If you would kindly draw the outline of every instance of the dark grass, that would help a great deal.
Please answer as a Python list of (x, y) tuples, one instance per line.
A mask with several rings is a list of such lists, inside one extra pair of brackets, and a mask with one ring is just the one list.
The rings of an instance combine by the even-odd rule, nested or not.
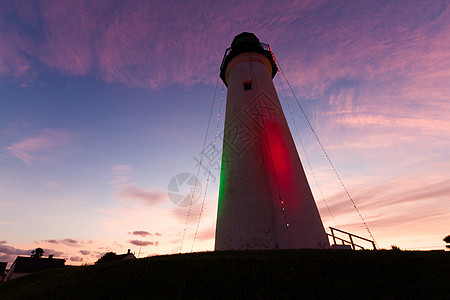
[(160, 256), (130, 261), (114, 262), (95, 266), (77, 267), (45, 271), (0, 284), (0, 299), (194, 299), (198, 298), (211, 299), (242, 299), (246, 298), (267, 299), (329, 298), (338, 299), (450, 299), (450, 253), (441, 251), (359, 251), (337, 250), (306, 250), (297, 250), (215, 252)]

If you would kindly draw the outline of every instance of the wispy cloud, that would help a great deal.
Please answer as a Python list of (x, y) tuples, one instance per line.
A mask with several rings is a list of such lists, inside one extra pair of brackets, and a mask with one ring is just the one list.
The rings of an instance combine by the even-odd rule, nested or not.
[(24, 138), (20, 141), (12, 144), (6, 147), (7, 152), (9, 156), (19, 159), (25, 163), (30, 164), (37, 161), (51, 161), (58, 155), (71, 140), (75, 135), (71, 132), (66, 130), (50, 129), (42, 129), (38, 134)]
[(158, 189), (153, 189), (138, 187), (132, 187), (128, 188), (124, 188), (119, 190), (116, 194), (116, 198), (122, 200), (132, 200), (139, 201), (146, 204), (151, 205), (162, 203), (167, 196), (166, 192)]
[[(243, 30), (255, 30), (267, 36), (275, 36), (277, 32), (269, 32), (282, 27), (286, 31), (286, 26), (294, 21), (305, 12), (320, 6), (321, 1), (304, 1), (300, 3), (278, 4), (268, 1), (264, 3), (252, 4), (241, 2), (230, 3), (194, 1), (182, 6), (163, 1), (149, 2), (113, 2), (106, 0), (93, 3), (77, 2), (53, 2), (29, 3), (27, 8), (17, 3), (6, 5), (5, 9), (18, 17), (13, 21), (4, 19), (3, 45), (12, 45), (7, 48), (9, 62), (20, 62), (13, 66), (6, 65), (8, 60), (2, 60), (4, 73), (13, 70), (27, 72), (36, 67), (28, 57), (36, 58), (49, 67), (63, 73), (81, 76), (95, 74), (107, 82), (120, 82), (133, 86), (143, 86), (153, 88), (173, 84), (191, 85), (196, 83), (213, 81), (224, 50), (229, 45), (233, 35)], [(6, 39), (12, 30), (16, 39)], [(19, 30), (26, 24), (31, 31)], [(171, 11), (173, 15), (167, 16), (166, 11)], [(253, 16), (247, 13), (251, 9)]]
[(114, 186), (119, 189), (115, 193), (115, 198), (119, 200), (133, 200), (145, 203), (146, 204), (152, 205), (160, 203), (166, 198), (166, 194), (163, 190), (159, 189), (154, 189), (142, 187), (137, 183), (129, 182), (130, 178), (131, 180), (132, 167), (129, 165), (122, 164), (112, 165), (111, 170), (113, 174), (113, 180), (108, 183), (115, 185)]
[(23, 223), (12, 221), (0, 221), (0, 224), (5, 225), (22, 225)]
[(131, 177), (132, 168), (131, 165), (120, 164), (116, 164), (111, 167), (111, 170), (113, 174), (113, 180), (109, 182), (109, 184), (113, 184), (117, 187), (121, 187), (121, 186), (129, 181)]
[[(104, 0), (93, 3), (83, 2), (57, 2), (53, 1), (23, 4), (16, 3), (5, 5), (5, 10), (17, 15), (17, 20), (0, 19), (0, 42), (3, 46), (0, 62), (0, 74), (12, 74), (17, 77), (35, 73), (37, 67), (29, 57), (36, 58), (49, 67), (63, 73), (80, 76), (95, 75), (107, 82), (119, 82), (132, 86), (156, 88), (173, 84), (192, 85), (198, 83), (211, 83), (218, 74), (221, 57), (235, 34), (245, 31), (255, 32), (263, 41), (271, 43), (275, 52), (294, 85), (301, 88), (304, 96), (316, 96), (325, 93), (337, 78), (368, 80), (379, 82), (392, 82), (404, 90), (406, 82), (413, 82), (413, 88), (402, 92), (414, 95), (426, 92), (443, 99), (449, 94), (429, 86), (430, 79), (442, 86), (448, 81), (449, 43), (449, 9), (444, 2), (437, 1), (430, 5), (411, 3), (407, 6), (399, 2), (367, 3), (361, 6), (358, 2), (308, 1), (281, 3), (262, 1), (255, 3), (234, 1), (228, 2), (216, 2), (192, 1), (187, 5), (180, 6), (169, 2), (113, 2)], [(24, 27), (33, 29), (25, 32)], [(169, 17), (167, 11), (173, 12)]]
[[(448, 211), (442, 208), (442, 204), (447, 203), (450, 192), (450, 181), (431, 182), (422, 177), (410, 177), (408, 178), (392, 178), (386, 182), (378, 184), (369, 184), (354, 186), (351, 190), (352, 197), (363, 216), (376, 235), (390, 230), (391, 239), (406, 233), (420, 236), (421, 232), (436, 232), (436, 227), (446, 227), (450, 215)], [(327, 199), (328, 204), (338, 223), (345, 231), (354, 228), (364, 228), (362, 222), (345, 192), (340, 192)], [(319, 202), (321, 206), (321, 215), (332, 225), (327, 209)]]

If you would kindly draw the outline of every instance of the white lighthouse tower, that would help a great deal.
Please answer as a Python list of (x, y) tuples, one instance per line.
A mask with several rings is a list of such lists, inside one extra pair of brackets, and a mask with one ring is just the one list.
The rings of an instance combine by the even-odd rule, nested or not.
[(222, 62), (220, 77), (228, 88), (227, 97), (223, 150), (215, 244), (215, 250), (280, 249), (313, 248), (329, 248), (329, 242), (293, 140), (272, 81), (278, 70), (275, 60), (267, 44), (260, 43), (255, 34), (244, 32), (235, 37)]

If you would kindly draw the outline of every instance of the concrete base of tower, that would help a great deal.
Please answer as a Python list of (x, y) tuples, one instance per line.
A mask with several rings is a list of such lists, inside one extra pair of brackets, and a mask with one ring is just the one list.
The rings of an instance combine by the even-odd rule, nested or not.
[[(238, 224), (216, 228), (215, 251), (238, 250), (260, 250), (283, 249), (301, 249), (305, 248), (314, 249), (328, 249), (330, 246), (328, 238), (325, 232), (304, 232), (308, 229), (300, 231), (294, 222), (290, 224), (290, 230), (285, 226), (279, 226), (277, 234), (267, 225), (265, 226), (263, 222), (259, 225), (244, 224), (240, 221)], [(241, 230), (234, 230), (237, 226)]]

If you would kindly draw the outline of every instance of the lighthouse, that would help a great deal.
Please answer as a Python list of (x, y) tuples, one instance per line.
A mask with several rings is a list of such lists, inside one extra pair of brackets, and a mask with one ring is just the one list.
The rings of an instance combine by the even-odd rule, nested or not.
[(227, 94), (218, 208), (215, 241), (215, 250), (286, 249), (311, 248), (329, 248), (329, 243), (315, 202), (281, 106), (272, 80), (279, 70), (268, 44), (261, 43), (253, 33), (243, 32), (235, 37), (230, 47), (226, 51), (220, 70), (220, 77), (228, 89)]

